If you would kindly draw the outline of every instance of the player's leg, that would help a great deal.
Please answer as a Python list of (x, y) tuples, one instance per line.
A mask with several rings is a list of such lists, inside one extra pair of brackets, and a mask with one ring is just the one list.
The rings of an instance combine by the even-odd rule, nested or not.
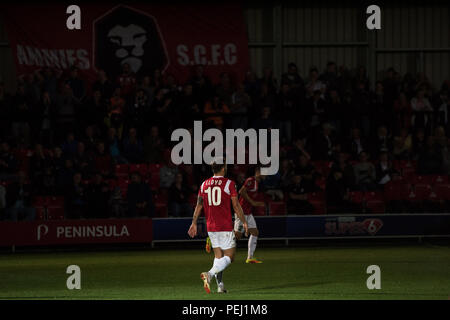
[(246, 262), (247, 263), (261, 263), (263, 262), (259, 260), (254, 258), (254, 253), (256, 249), (258, 236), (259, 236), (259, 232), (257, 228), (256, 222), (253, 216), (254, 215), (248, 215), (246, 217), (249, 229), (249, 234), (250, 234), (248, 242), (248, 256)]
[[(213, 232), (209, 233), (211, 241), (215, 256), (214, 262), (212, 268), (207, 272), (202, 272), (201, 277), (204, 283), (204, 288), (207, 293), (210, 293), (210, 282), (212, 277), (222, 272), (229, 266), (234, 258), (234, 252), (232, 255), (230, 249), (234, 250), (236, 245), (234, 232), (230, 231), (231, 232)], [(220, 280), (221, 275), (219, 275)]]
[(240, 240), (242, 238), (243, 234), (243, 224), (241, 220), (235, 215), (234, 227), (234, 231), (236, 239), (236, 240)]

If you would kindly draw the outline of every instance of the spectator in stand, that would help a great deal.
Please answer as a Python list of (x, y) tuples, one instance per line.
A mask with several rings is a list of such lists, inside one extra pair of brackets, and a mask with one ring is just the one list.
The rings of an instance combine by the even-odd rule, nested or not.
[(110, 99), (110, 112), (114, 114), (118, 114), (122, 115), (124, 110), (126, 106), (126, 101), (124, 97), (123, 98), (123, 93), (121, 87), (116, 87), (113, 92), (113, 94), (111, 98)]
[(112, 159), (115, 164), (123, 164), (128, 163), (127, 159), (122, 156), (121, 152), (121, 148), (119, 145), (119, 139), (117, 135), (117, 130), (113, 127), (112, 127), (108, 129), (107, 138), (107, 145)]
[(413, 113), (412, 120), (412, 124), (414, 128), (425, 128), (429, 127), (429, 120), (431, 113), (433, 110), (431, 105), (429, 101), (425, 96), (425, 92), (423, 89), (419, 89), (415, 97), (411, 99), (411, 106)]
[(331, 167), (331, 171), (330, 176), (334, 171), (338, 171), (342, 173), (343, 177), (342, 177), (346, 187), (352, 190), (355, 188), (355, 174), (353, 166), (349, 163), (348, 158), (348, 154), (341, 152), (340, 151), (337, 161), (334, 161)]
[(176, 104), (176, 113), (180, 115), (177, 120), (179, 120), (174, 124), (178, 127), (186, 128), (192, 126), (194, 121), (202, 119), (202, 111), (193, 93), (193, 86), (189, 83), (184, 86), (183, 91), (180, 95)]
[(128, 125), (138, 128), (140, 130), (144, 130), (145, 121), (145, 117), (148, 113), (150, 105), (149, 104), (148, 97), (143, 89), (138, 89), (136, 92), (133, 103), (129, 105), (126, 111), (126, 121)]
[(90, 175), (92, 171), (92, 159), (90, 155), (86, 152), (84, 143), (83, 142), (79, 142), (77, 147), (77, 151), (73, 158), (74, 167), (76, 171), (81, 173), (82, 177), (86, 177)]
[(344, 174), (339, 168), (335, 168), (330, 174), (327, 180), (326, 187), (326, 201), (328, 208), (328, 213), (336, 214), (343, 213), (350, 213), (348, 212), (356, 213), (355, 205), (351, 203), (349, 193), (350, 189), (346, 182)]
[(361, 83), (363, 86), (364, 90), (369, 91), (370, 89), (370, 81), (367, 75), (367, 71), (365, 67), (363, 66), (358, 66), (355, 77), (353, 79), (353, 89), (354, 91), (357, 90)]
[(294, 167), (292, 163), (293, 162), (288, 159), (283, 159), (281, 162), (281, 166), (279, 171), (280, 173), (280, 180), (281, 178), (280, 184), (281, 190), (284, 191), (292, 182), (293, 177), (294, 173)]
[(33, 130), (33, 134), (34, 138), (39, 137), (38, 141), (47, 146), (52, 145), (53, 143), (55, 124), (56, 106), (49, 92), (44, 91), (40, 103), (35, 107), (36, 111), (33, 116), (36, 120), (36, 126)]
[(178, 173), (178, 169), (166, 155), (164, 158), (164, 164), (161, 166), (160, 171), (160, 188), (166, 189), (170, 188), (175, 181), (175, 178)]
[(224, 115), (231, 113), (228, 105), (223, 102), (218, 95), (214, 95), (213, 99), (205, 104), (204, 113), (206, 117), (207, 115), (206, 121), (209, 126), (217, 128), (220, 130), (224, 127), (225, 120)]
[(106, 101), (102, 95), (101, 90), (97, 90), (93, 92), (92, 97), (89, 97), (86, 102), (82, 104), (78, 110), (77, 115), (78, 122), (82, 128), (89, 126), (97, 125), (101, 123), (107, 113), (107, 108)]
[(125, 138), (123, 144), (123, 153), (124, 157), (128, 160), (129, 163), (141, 163), (143, 159), (143, 149), (142, 142), (138, 139), (137, 134), (136, 128), (130, 128), (129, 131), (128, 137)]
[(149, 131), (144, 138), (143, 148), (144, 158), (145, 162), (150, 163), (160, 163), (162, 159), (163, 149), (163, 144), (162, 139), (159, 134), (159, 130), (158, 126), (152, 126)]
[(174, 182), (168, 191), (169, 205), (169, 215), (176, 217), (188, 217), (192, 216), (193, 210), (192, 206), (189, 202), (189, 197), (191, 192), (189, 188), (185, 184), (183, 180), (183, 175), (180, 173), (178, 173), (175, 178)]
[(320, 97), (324, 99), (324, 94), (326, 89), (326, 85), (321, 81), (319, 79), (319, 73), (317, 68), (316, 67), (312, 67), (309, 72), (309, 81), (306, 85), (306, 94), (308, 98), (310, 98), (318, 91), (320, 91)]
[(73, 93), (73, 97), (78, 105), (81, 103), (85, 97), (86, 91), (84, 80), (80, 79), (79, 75), (79, 71), (77, 67), (73, 66), (72, 66), (70, 70), (70, 73), (68, 79), (66, 80), (66, 84), (70, 87)]
[(424, 152), (425, 152), (427, 138), (426, 140), (425, 130), (422, 128), (418, 128), (420, 129), (417, 129), (413, 138), (412, 159), (416, 160), (420, 157), (418, 156)]
[(290, 89), (289, 84), (285, 83), (281, 85), (280, 92), (277, 97), (277, 102), (275, 108), (274, 116), (278, 123), (277, 127), (281, 128), (280, 129), (280, 136), (282, 144), (290, 144), (292, 137), (292, 118), (298, 117), (298, 106), (294, 103), (295, 99)]
[(309, 214), (313, 212), (313, 208), (311, 204), (306, 200), (308, 199), (307, 194), (312, 191), (308, 188), (308, 184), (304, 184), (301, 174), (296, 173), (293, 177), (293, 182), (287, 189), (288, 198), (287, 201), (287, 208), (288, 214)]
[(10, 180), (14, 175), (18, 167), (18, 163), (16, 158), (15, 157), (11, 152), (10, 145), (8, 142), (2, 142), (0, 147), (0, 180)]
[(442, 174), (442, 168), (443, 160), (441, 148), (435, 141), (435, 138), (432, 136), (428, 136), (424, 150), (419, 154), (418, 163), (418, 173), (423, 175), (432, 174)]
[(288, 85), (290, 94), (301, 104), (304, 102), (305, 96), (305, 86), (303, 78), (299, 75), (297, 65), (292, 62), (288, 64), (288, 72), (282, 75), (281, 86)]
[(34, 220), (36, 215), (35, 209), (31, 206), (32, 192), (32, 188), (31, 184), (26, 181), (27, 178), (25, 172), (19, 170), (18, 175), (18, 180), (8, 185), (6, 192), (6, 201), (7, 205), (6, 214), (8, 220), (16, 221), (21, 220)]
[(368, 155), (365, 151), (361, 151), (359, 155), (359, 162), (354, 165), (355, 175), (355, 180), (357, 189), (363, 191), (372, 191), (376, 189), (376, 171), (374, 165), (368, 161)]
[(410, 101), (409, 101), (405, 92), (401, 92), (396, 100), (395, 99), (394, 106), (394, 111), (396, 116), (396, 120), (394, 124), (396, 127), (401, 129), (404, 128), (409, 129), (411, 126), (412, 109), (411, 106)]
[(357, 159), (359, 154), (362, 152), (360, 151), (366, 150), (368, 146), (365, 141), (361, 136), (361, 132), (359, 128), (352, 128), (351, 131), (351, 136), (348, 147), (346, 149), (353, 159)]
[(392, 151), (393, 146), (391, 137), (386, 126), (382, 125), (377, 128), (377, 132), (375, 138), (372, 140), (371, 145), (371, 154), (373, 158), (377, 158), (382, 150), (385, 150)]
[(231, 102), (231, 98), (234, 92), (235, 91), (231, 82), (231, 79), (229, 74), (225, 72), (220, 75), (219, 85), (216, 87), (215, 91), (215, 95), (217, 95), (220, 101), (224, 104), (228, 106), (231, 106), (232, 100)]
[(259, 86), (260, 88), (265, 87), (267, 91), (267, 95), (272, 96), (276, 96), (277, 92), (277, 87), (278, 87), (277, 83), (277, 79), (275, 79), (272, 68), (270, 67), (265, 67), (263, 70), (263, 74), (262, 78), (258, 79)]
[(384, 79), (381, 84), (384, 89), (384, 102), (385, 102), (387, 106), (392, 106), (394, 102), (398, 95), (400, 84), (399, 78), (398, 74), (393, 67), (392, 67), (387, 70), (386, 75)]
[(389, 156), (387, 152), (381, 152), (379, 157), (379, 161), (376, 166), (376, 179), (377, 183), (381, 190), (382, 188), (383, 190), (384, 185), (390, 181), (392, 180), (392, 175), (397, 172), (393, 169), (393, 167), (392, 163), (389, 159)]
[(203, 106), (206, 102), (211, 97), (212, 85), (211, 80), (205, 75), (204, 70), (204, 65), (196, 65), (194, 68), (194, 72), (188, 83), (192, 84), (193, 88), (193, 94), (195, 98), (196, 102), (199, 106)]
[(232, 115), (231, 120), (231, 126), (234, 130), (240, 128), (247, 131), (248, 123), (248, 119), (247, 115), (252, 106), (251, 97), (245, 92), (245, 88), (243, 84), (239, 84), (236, 91), (232, 95), (230, 101), (231, 103), (230, 107), (230, 111)]
[(342, 128), (342, 124), (344, 117), (349, 117), (348, 112), (342, 103), (337, 89), (330, 89), (329, 92), (328, 99), (326, 102), (326, 117), (330, 123), (336, 130), (337, 132), (341, 132)]
[(42, 144), (36, 144), (35, 147), (34, 152), (30, 159), (29, 164), (30, 162), (29, 172), (32, 183), (38, 183), (43, 177), (44, 173), (47, 168), (51, 166), (51, 161), (45, 153)]
[(72, 159), (66, 159), (68, 158), (64, 159), (63, 160), (63, 165), (57, 172), (57, 186), (59, 190), (65, 190), (72, 183), (73, 179), (73, 177), (76, 172), (74, 168), (73, 161)]
[(62, 143), (61, 147), (63, 154), (67, 157), (73, 158), (75, 155), (77, 151), (78, 143), (75, 139), (75, 136), (73, 132), (69, 132), (66, 136), (66, 140)]
[(262, 180), (261, 185), (261, 189), (275, 201), (283, 201), (284, 197), (283, 189), (281, 184), (282, 180), (281, 179), (281, 174), (279, 170), (276, 174), (265, 176), (264, 180)]
[(72, 89), (67, 83), (61, 87), (60, 94), (57, 95), (55, 103), (56, 103), (56, 122), (57, 126), (55, 134), (55, 137), (59, 137), (64, 136), (71, 131), (73, 132), (75, 128), (74, 124), (75, 120), (77, 100), (74, 97)]
[(25, 91), (25, 87), (23, 83), (19, 83), (16, 94), (12, 102), (11, 115), (11, 133), (13, 137), (17, 140), (22, 140), (26, 143), (30, 143), (30, 117), (32, 109), (32, 105), (31, 98), (26, 95)]
[(148, 184), (142, 181), (142, 176), (137, 172), (131, 173), (131, 182), (128, 187), (127, 193), (128, 207), (128, 216), (133, 218), (138, 217), (153, 217), (155, 212), (154, 207), (151, 190)]
[(102, 94), (100, 95), (106, 99), (108, 99), (112, 96), (114, 88), (114, 87), (112, 83), (108, 78), (104, 70), (99, 70), (97, 74), (97, 79), (94, 83), (92, 87), (93, 92), (99, 91)]
[(326, 87), (327, 88), (335, 88), (335, 90), (338, 86), (338, 75), (336, 63), (332, 61), (331, 61), (327, 63), (325, 72), (321, 75), (320, 75), (319, 79)]
[(94, 168), (97, 172), (101, 173), (104, 177), (107, 177), (112, 175), (113, 167), (112, 159), (109, 153), (106, 152), (104, 142), (98, 142), (97, 145), (97, 151), (95, 155), (93, 160)]
[(410, 159), (412, 148), (412, 137), (411, 135), (406, 128), (404, 128), (400, 130), (400, 134), (399, 135), (394, 137), (393, 142), (393, 148), (392, 153), (395, 159), (400, 160), (406, 160)]
[(332, 131), (332, 126), (328, 123), (323, 123), (321, 132), (317, 136), (315, 141), (313, 155), (314, 160), (331, 160), (333, 156), (334, 148), (335, 144), (333, 139), (331, 135)]
[(94, 176), (93, 181), (89, 185), (86, 193), (87, 209), (89, 213), (89, 218), (108, 218), (109, 214), (108, 209), (108, 202), (110, 198), (110, 191), (108, 186), (105, 182), (101, 174), (97, 173)]
[(273, 128), (276, 128), (276, 124), (273, 120), (271, 116), (271, 111), (270, 107), (265, 106), (267, 107), (262, 108), (261, 115), (260, 117), (253, 122), (253, 127), (256, 129), (265, 129), (269, 130)]
[[(444, 87), (443, 87), (438, 94), (434, 97), (433, 104), (434, 109), (436, 114), (436, 124), (446, 127), (447, 127), (449, 118), (450, 105), (450, 101), (448, 97), (449, 93), (449, 89)], [(447, 132), (449, 131), (448, 129)]]
[(315, 167), (311, 164), (310, 159), (304, 155), (300, 155), (298, 161), (299, 162), (295, 162), (295, 170), (296, 174), (300, 174), (302, 178), (302, 183), (308, 187), (308, 190), (315, 191), (315, 180), (319, 173), (317, 173)]
[[(357, 87), (353, 93), (347, 95), (349, 99), (351, 96), (351, 104), (347, 103), (347, 105), (352, 112), (349, 118), (354, 120), (344, 120), (343, 127), (346, 127), (346, 125), (357, 126), (363, 129), (363, 135), (366, 139), (371, 134), (372, 126), (371, 120), (372, 112), (372, 105), (373, 95), (371, 91), (369, 91), (364, 82), (358, 82)], [(343, 101), (345, 104), (345, 99)]]
[(66, 208), (67, 218), (72, 219), (81, 219), (88, 218), (87, 211), (87, 203), (86, 192), (85, 187), (82, 182), (82, 177), (81, 173), (76, 172), (72, 178), (72, 182), (67, 189), (65, 200), (66, 202)]
[(123, 65), (122, 63), (122, 74), (117, 77), (117, 83), (120, 87), (121, 88), (121, 92), (125, 99), (127, 99), (131, 97), (134, 92), (136, 85), (136, 79), (135, 75), (132, 71), (129, 64), (128, 63), (124, 63)]
[(320, 128), (320, 126), (324, 123), (327, 118), (326, 107), (326, 101), (321, 97), (323, 96), (320, 90), (315, 90), (312, 97), (307, 100), (306, 105), (307, 103), (306, 109), (307, 107), (306, 115), (305, 115), (308, 120), (310, 120), (309, 125), (313, 133), (317, 133)]

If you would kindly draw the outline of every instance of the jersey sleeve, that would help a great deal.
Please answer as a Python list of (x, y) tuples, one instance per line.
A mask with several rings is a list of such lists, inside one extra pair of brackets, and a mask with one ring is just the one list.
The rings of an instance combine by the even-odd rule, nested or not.
[(233, 197), (237, 197), (238, 195), (238, 193), (236, 189), (236, 185), (234, 181), (231, 181), (230, 184), (230, 188), (229, 186), (230, 192), (230, 196)]

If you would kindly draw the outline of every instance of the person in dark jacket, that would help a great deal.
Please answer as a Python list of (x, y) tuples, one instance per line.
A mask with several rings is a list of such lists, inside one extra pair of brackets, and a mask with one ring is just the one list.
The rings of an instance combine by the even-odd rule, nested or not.
[(193, 209), (189, 202), (189, 198), (190, 192), (189, 188), (185, 185), (183, 181), (183, 177), (181, 173), (178, 173), (175, 178), (175, 181), (169, 189), (168, 193), (169, 199), (169, 211), (171, 216), (180, 217), (188, 217), (192, 215)]
[(11, 184), (7, 187), (6, 194), (6, 216), (8, 220), (16, 221), (21, 220), (34, 220), (36, 215), (35, 209), (31, 206), (32, 188), (30, 184), (26, 183), (26, 176), (23, 171), (19, 171), (18, 176), (18, 181)]
[(140, 174), (136, 172), (131, 174), (131, 182), (129, 186), (127, 191), (128, 209), (128, 217), (150, 217), (154, 216), (154, 206), (152, 198), (152, 194), (149, 185), (143, 182)]

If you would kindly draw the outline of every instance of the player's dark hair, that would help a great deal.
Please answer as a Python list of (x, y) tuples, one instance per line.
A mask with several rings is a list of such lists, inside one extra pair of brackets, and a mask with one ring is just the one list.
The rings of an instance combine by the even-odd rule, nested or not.
[(214, 160), (211, 164), (211, 168), (213, 173), (216, 174), (220, 172), (226, 165), (225, 159), (220, 159), (223, 161)]

